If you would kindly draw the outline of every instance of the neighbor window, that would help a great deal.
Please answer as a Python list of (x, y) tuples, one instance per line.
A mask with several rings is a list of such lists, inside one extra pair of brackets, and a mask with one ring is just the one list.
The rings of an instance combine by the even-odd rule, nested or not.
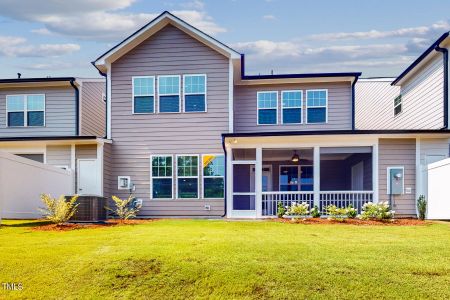
[(198, 155), (188, 155), (186, 156), (177, 156), (177, 198), (198, 198), (198, 188), (199, 184), (198, 179)]
[(225, 162), (224, 155), (203, 155), (202, 159), (203, 177), (203, 198), (224, 198), (224, 186), (225, 166)]
[(155, 89), (155, 78), (152, 76), (141, 76), (139, 77), (133, 77), (133, 113), (154, 113), (155, 109), (154, 101)]
[(306, 95), (307, 107), (307, 123), (323, 123), (327, 122), (327, 90), (308, 90)]
[(172, 175), (173, 165), (172, 156), (152, 156), (151, 161), (152, 168), (151, 172), (152, 178), (152, 199), (173, 199), (172, 190)]
[(206, 112), (206, 75), (184, 75), (184, 112)]
[(394, 116), (396, 116), (402, 112), (402, 96), (401, 95), (397, 96), (394, 100)]
[(282, 105), (282, 124), (297, 124), (302, 123), (302, 90), (297, 90), (295, 91), (282, 91), (281, 95)]
[(158, 86), (159, 108), (159, 112), (163, 113), (168, 112), (180, 112), (180, 75), (175, 75), (173, 76), (158, 76)]
[(8, 127), (28, 127), (45, 126), (45, 95), (8, 95), (7, 98), (7, 103), (6, 107), (7, 111), (7, 123)]
[(277, 116), (278, 96), (278, 92), (274, 91), (268, 92), (257, 92), (257, 98), (258, 118), (257, 123), (258, 125), (277, 124)]

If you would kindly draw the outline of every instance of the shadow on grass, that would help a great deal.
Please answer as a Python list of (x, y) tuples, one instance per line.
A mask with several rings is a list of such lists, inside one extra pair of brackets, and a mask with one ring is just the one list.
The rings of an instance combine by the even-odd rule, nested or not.
[(43, 220), (26, 221), (16, 220), (15, 221), (11, 222), (13, 221), (2, 222), (2, 225), (1, 223), (0, 227), (16, 227), (20, 228), (33, 227), (47, 225), (51, 224), (51, 222)]

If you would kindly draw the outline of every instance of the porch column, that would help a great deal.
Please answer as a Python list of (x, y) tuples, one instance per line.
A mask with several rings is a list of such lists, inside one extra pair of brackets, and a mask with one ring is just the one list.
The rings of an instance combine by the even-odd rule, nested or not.
[(226, 214), (227, 218), (230, 218), (232, 213), (233, 205), (233, 175), (232, 154), (232, 148), (230, 148), (227, 144), (226, 146), (226, 150), (227, 154), (226, 167), (227, 170), (226, 175), (226, 198), (227, 203)]
[(379, 199), (379, 183), (378, 185), (379, 179), (379, 167), (378, 162), (379, 164), (379, 160), (378, 158), (379, 154), (378, 139), (376, 143), (376, 144), (373, 145), (372, 152), (372, 183), (373, 197), (373, 201), (374, 203), (378, 203)]
[(77, 194), (76, 183), (76, 178), (77, 174), (76, 169), (76, 151), (75, 144), (71, 144), (71, 163), (70, 167), (73, 178), (72, 177), (72, 181), (73, 189), (72, 187), (73, 193), (73, 194)]
[(262, 148), (256, 148), (256, 154), (255, 175), (255, 203), (256, 217), (258, 218), (262, 217)]
[(316, 145), (313, 149), (313, 173), (314, 193), (314, 205), (316, 205), (320, 208), (320, 147)]

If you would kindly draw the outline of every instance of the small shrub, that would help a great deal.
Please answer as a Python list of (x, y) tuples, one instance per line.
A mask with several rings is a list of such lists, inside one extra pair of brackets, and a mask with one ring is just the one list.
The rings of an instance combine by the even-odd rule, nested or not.
[(313, 207), (310, 211), (311, 216), (314, 218), (318, 218), (322, 215), (321, 214), (317, 205)]
[(115, 208), (113, 208), (105, 207), (109, 210), (113, 212), (117, 215), (119, 219), (123, 221), (132, 218), (136, 217), (137, 212), (139, 211), (140, 207), (133, 205), (133, 201), (134, 199), (133, 195), (131, 195), (126, 199), (122, 199), (116, 196), (112, 196), (112, 200), (113, 200), (115, 204)]
[(288, 207), (287, 210), (286, 214), (288, 215), (295, 216), (305, 216), (309, 214), (309, 204), (305, 202), (301, 203), (292, 202), (291, 206)]
[(427, 207), (427, 200), (426, 200), (424, 195), (422, 195), (418, 198), (417, 203), (417, 207), (420, 221), (421, 220), (425, 220)]
[(278, 202), (277, 207), (277, 216), (278, 218), (282, 218), (286, 213), (286, 208), (284, 207), (282, 202)]
[(74, 195), (70, 200), (66, 200), (64, 195), (62, 195), (58, 198), (53, 198), (48, 194), (43, 194), (39, 197), (45, 206), (45, 208), (40, 208), (40, 210), (44, 215), (46, 219), (55, 224), (60, 225), (65, 223), (69, 221), (72, 216), (76, 213), (78, 204), (76, 204), (77, 198), (78, 200), (78, 195)]
[(364, 204), (362, 208), (362, 212), (359, 218), (363, 220), (389, 220), (393, 218), (395, 213), (395, 211), (390, 210), (389, 204), (386, 200), (386, 202), (380, 202), (376, 204), (371, 202)]
[(344, 221), (347, 215), (346, 214), (346, 208), (340, 208), (335, 205), (328, 205), (326, 209), (328, 216), (329, 214), (329, 219), (339, 221)]
[(355, 219), (357, 215), (357, 209), (355, 208), (351, 205), (349, 205), (346, 209), (346, 216), (351, 219)]

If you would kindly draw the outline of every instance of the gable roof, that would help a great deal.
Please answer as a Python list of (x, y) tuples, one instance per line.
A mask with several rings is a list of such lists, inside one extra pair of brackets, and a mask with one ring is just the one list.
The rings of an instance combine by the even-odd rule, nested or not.
[(442, 35), (428, 48), (410, 65), (392, 82), (392, 85), (397, 85), (403, 79), (419, 65), (420, 65), (423, 60), (428, 57), (428, 55), (432, 52), (449, 36), (450, 32), (446, 32)]
[(170, 24), (225, 56), (234, 59), (240, 59), (240, 53), (191, 25), (167, 11), (165, 11), (118, 44), (97, 58), (97, 59), (91, 63), (102, 72), (105, 72), (107, 68), (107, 63), (113, 62), (144, 41), (156, 33), (167, 25)]

